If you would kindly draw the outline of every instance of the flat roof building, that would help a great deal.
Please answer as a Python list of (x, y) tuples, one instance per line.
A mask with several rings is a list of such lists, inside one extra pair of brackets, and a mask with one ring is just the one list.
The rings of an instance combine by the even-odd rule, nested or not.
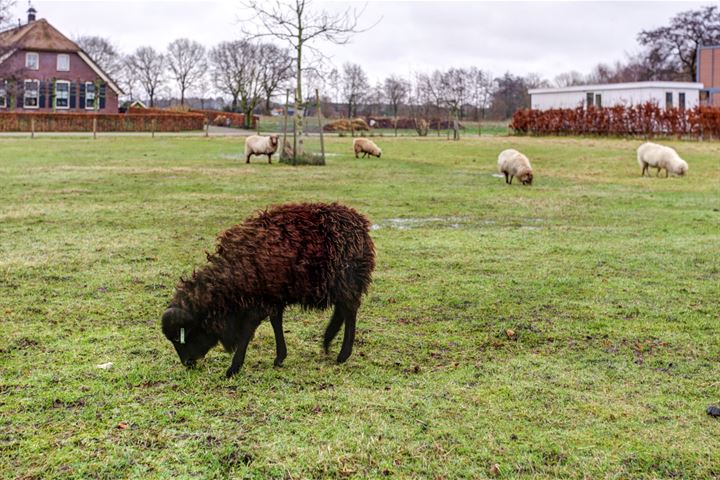
[(701, 103), (712, 106), (720, 107), (720, 46), (702, 46), (698, 48), (697, 59), (697, 80), (703, 84), (704, 88), (701, 94)]
[(703, 87), (703, 83), (685, 82), (648, 81), (644, 82), (586, 85), (557, 88), (529, 89), (529, 93), (531, 97), (531, 109), (544, 110), (555, 108), (575, 108), (579, 106), (588, 106), (609, 107), (619, 105), (636, 105), (650, 102), (655, 103), (664, 108), (684, 108), (691, 109), (698, 105)]

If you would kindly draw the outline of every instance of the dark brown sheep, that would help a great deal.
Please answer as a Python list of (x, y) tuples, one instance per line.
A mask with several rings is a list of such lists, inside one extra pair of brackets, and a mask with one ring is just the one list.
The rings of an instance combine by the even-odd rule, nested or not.
[(337, 362), (344, 362), (351, 354), (355, 331), (356, 315), (362, 296), (368, 289), (374, 267), (374, 246), (369, 234), (369, 220), (355, 210), (339, 204), (312, 203), (308, 204), (285, 204), (266, 210), (223, 232), (218, 236), (216, 252), (208, 255), (208, 263), (178, 284), (174, 297), (162, 318), (162, 331), (173, 344), (183, 364), (191, 366), (219, 342), (230, 352), (235, 351), (232, 363), (226, 373), (229, 378), (241, 368), (248, 344), (261, 321), (269, 316), (276, 339), (275, 365), (281, 365), (286, 356), (286, 347), (283, 335), (282, 317), (285, 306), (296, 304), (312, 309), (325, 309), (334, 305), (334, 312), (325, 331), (323, 345), (325, 352), (344, 323), (344, 338)]

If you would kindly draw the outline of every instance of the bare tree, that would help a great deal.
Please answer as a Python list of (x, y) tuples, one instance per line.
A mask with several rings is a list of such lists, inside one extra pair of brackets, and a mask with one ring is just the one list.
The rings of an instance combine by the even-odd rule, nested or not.
[(210, 51), (210, 57), (214, 83), (219, 90), (230, 95), (232, 99), (232, 109), (242, 111), (245, 115), (245, 127), (251, 127), (253, 112), (260, 100), (263, 91), (261, 79), (262, 69), (261, 65), (264, 60), (260, 55), (260, 48), (248, 40), (238, 40), (230, 42), (222, 42)]
[(466, 101), (470, 91), (468, 73), (465, 69), (452, 68), (441, 75), (440, 85), (441, 89), (441, 97), (443, 102), (448, 109), (453, 120), (453, 138), (459, 141), (459, 117), (462, 117), (462, 109)]
[(260, 82), (265, 98), (265, 110), (269, 113), (271, 106), (271, 100), (281, 86), (293, 78), (293, 60), (287, 49), (282, 49), (275, 45), (270, 43), (264, 43), (259, 46), (259, 53), (261, 60)]
[(10, 24), (12, 15), (11, 9), (16, 4), (15, 0), (0, 0), (0, 29)]
[(586, 78), (582, 74), (578, 72), (573, 70), (574, 71), (565, 72), (560, 74), (555, 77), (553, 82), (556, 87), (566, 87), (586, 84), (587, 82)]
[(336, 14), (310, 9), (310, 0), (277, 0), (271, 3), (259, 0), (249, 0), (243, 4), (254, 12), (256, 21), (260, 23), (257, 31), (245, 31), (254, 37), (269, 36), (279, 39), (289, 45), (294, 55), (296, 80), (294, 105), (295, 109), (294, 121), (297, 138), (297, 147), (294, 154), (303, 155), (303, 119), (304, 111), (302, 79), (306, 49), (319, 53), (313, 45), (318, 41), (326, 41), (336, 44), (347, 44), (353, 34), (359, 32), (358, 25), (359, 18), (362, 12), (355, 9), (348, 9), (342, 13)]
[(156, 94), (165, 81), (164, 75), (165, 71), (165, 56), (151, 47), (147, 46), (136, 49), (134, 53), (127, 58), (127, 63), (129, 70), (129, 74), (133, 76), (145, 92), (149, 100), (150, 107), (154, 107)]
[(210, 50), (209, 56), (213, 82), (216, 88), (221, 92), (230, 96), (232, 100), (231, 105), (232, 110), (236, 110), (238, 105), (238, 100), (241, 88), (236, 76), (237, 65), (241, 64), (242, 60), (239, 55), (241, 41), (233, 41), (231, 42), (222, 42)]
[(348, 118), (354, 117), (357, 113), (357, 106), (368, 93), (370, 87), (367, 76), (360, 65), (347, 62), (343, 66), (343, 75), (342, 79), (343, 93), (343, 99), (348, 107)]
[(202, 80), (205, 75), (207, 67), (206, 58), (206, 48), (198, 42), (190, 40), (186, 38), (182, 38), (174, 41), (168, 45), (167, 62), (172, 77), (175, 81), (180, 92), (180, 102), (183, 106), (185, 102), (185, 92), (189, 89), (198, 85)]
[(394, 75), (385, 79), (383, 86), (385, 96), (392, 110), (394, 118), (398, 116), (399, 107), (407, 100), (410, 89), (410, 86), (408, 81), (400, 77)]
[(685, 79), (697, 81), (697, 55), (698, 47), (702, 45), (715, 45), (720, 44), (720, 9), (715, 5), (702, 7), (698, 10), (691, 10), (679, 13), (670, 20), (670, 25), (651, 30), (643, 30), (638, 35), (638, 43), (649, 48), (647, 54), (657, 64), (664, 65), (682, 73)]
[(486, 112), (489, 106), (494, 84), (492, 74), (472, 66), (467, 73), (467, 78), (469, 93), (469, 99), (475, 109), (475, 120), (478, 121), (485, 118)]
[(98, 36), (80, 36), (73, 39), (91, 59), (105, 72), (114, 80), (119, 74), (123, 67), (123, 60), (121, 55), (116, 47), (109, 39)]

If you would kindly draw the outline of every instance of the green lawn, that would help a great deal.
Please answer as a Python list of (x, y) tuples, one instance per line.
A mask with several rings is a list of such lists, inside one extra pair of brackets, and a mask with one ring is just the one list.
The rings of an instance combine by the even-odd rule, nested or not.
[[(641, 178), (634, 152), (640, 141), (561, 138), (470, 137), (454, 143), (432, 137), (421, 139), (379, 137), (383, 158), (354, 160), (349, 138), (330, 138), (328, 165), (320, 168), (242, 162), (242, 138), (0, 139), (0, 478), (376, 478), (594, 478), (720, 478), (720, 421), (705, 414), (707, 406), (720, 400), (720, 143), (672, 143), (691, 166), (688, 178)], [(230, 381), (223, 376), (231, 357), (217, 348), (194, 370), (185, 370), (158, 325), (179, 276), (202, 264), (218, 232), (271, 203), (309, 201), (343, 201), (370, 216), (378, 255), (374, 282), (360, 310), (354, 354), (346, 364), (336, 366), (337, 341), (330, 356), (321, 354), (321, 337), (330, 312), (304, 312), (294, 307), (285, 314), (289, 356), (282, 368), (273, 368), (274, 340), (269, 322), (259, 328), (242, 371)], [(527, 152), (535, 168), (535, 186), (508, 185), (494, 175), (497, 153), (508, 146)]]

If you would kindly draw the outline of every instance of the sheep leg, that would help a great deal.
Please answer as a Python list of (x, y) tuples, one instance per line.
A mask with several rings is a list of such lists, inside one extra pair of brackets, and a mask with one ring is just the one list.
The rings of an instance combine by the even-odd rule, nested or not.
[(246, 156), (246, 163), (248, 163), (249, 165), (250, 161), (251, 154), (247, 155)]
[(648, 172), (648, 176), (649, 176), (649, 172), (648, 171), (649, 165), (647, 164), (643, 164), (642, 173), (641, 171), (641, 176), (643, 176), (644, 177), (646, 172)]
[(507, 185), (509, 182), (509, 177), (507, 172), (503, 172), (505, 177), (505, 181)]
[(329, 347), (333, 339), (334, 339), (343, 323), (342, 307), (339, 303), (335, 306), (333, 314), (327, 327), (324, 336), (323, 347), (325, 354), (329, 353)]
[(510, 184), (511, 186), (512, 182), (512, 181), (514, 177), (514, 175), (510, 175), (509, 185)]
[(272, 154), (268, 154), (268, 163), (270, 164), (272, 163), (271, 158)]
[(270, 321), (274, 332), (276, 343), (276, 357), (273, 365), (280, 367), (287, 355), (287, 352), (282, 325), (282, 319), (284, 307), (279, 307), (277, 311), (272, 313), (270, 317)]
[(249, 321), (243, 324), (239, 333), (239, 341), (233, 357), (231, 365), (226, 372), (226, 377), (230, 378), (238, 372), (244, 363), (247, 348), (250, 341), (253, 337), (256, 329), (262, 319), (259, 320)]
[(348, 359), (352, 352), (355, 334), (356, 319), (357, 307), (354, 308), (347, 306), (344, 309), (344, 331), (343, 342), (340, 353), (337, 358), (337, 363), (343, 363)]

